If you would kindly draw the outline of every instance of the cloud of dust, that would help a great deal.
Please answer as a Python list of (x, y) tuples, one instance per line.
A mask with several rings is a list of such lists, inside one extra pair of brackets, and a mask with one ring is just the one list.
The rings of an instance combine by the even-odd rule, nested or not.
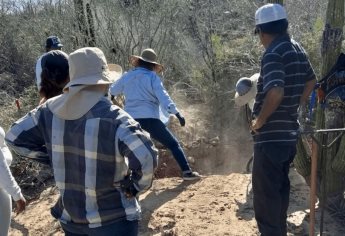
[(202, 174), (218, 174), (245, 173), (247, 164), (252, 155), (253, 145), (251, 136), (249, 130), (244, 109), (234, 108), (233, 102), (229, 99), (229, 101), (221, 99), (212, 101), (210, 104), (202, 103), (188, 104), (182, 95), (178, 96), (174, 95), (174, 100), (178, 105), (178, 107), (185, 116), (187, 121), (187, 126), (183, 129), (177, 127), (173, 127), (174, 132), (179, 138), (186, 148), (184, 148), (187, 155), (192, 157), (196, 162), (191, 165)]

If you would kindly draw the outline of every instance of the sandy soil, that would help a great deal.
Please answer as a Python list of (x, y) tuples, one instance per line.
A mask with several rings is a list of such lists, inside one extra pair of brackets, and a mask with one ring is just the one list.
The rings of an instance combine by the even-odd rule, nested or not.
[[(253, 216), (253, 212), (250, 175), (234, 173), (229, 175), (210, 175), (197, 182), (184, 182), (178, 177), (155, 180), (152, 189), (140, 197), (143, 214), (143, 219), (140, 224), (140, 235), (144, 236), (155, 235), (173, 236), (216, 235), (257, 235), (257, 228)], [(50, 216), (49, 209), (57, 199), (56, 190), (51, 187), (43, 192), (40, 199), (30, 204), (25, 212), (13, 218), (10, 234), (14, 236), (25, 235), (63, 235), (58, 223)], [(308, 235), (308, 190), (303, 181), (293, 169), (291, 173), (292, 189), (288, 220), (289, 235)], [(324, 228), (324, 235), (345, 235), (345, 228), (335, 223), (326, 214)], [(318, 231), (320, 215), (318, 210), (316, 231)]]
[[(188, 108), (189, 113), (185, 114), (189, 125), (182, 131), (173, 121), (171, 125), (179, 139), (183, 141), (183, 145), (193, 168), (205, 176), (201, 181), (191, 182), (183, 182), (180, 177), (180, 172), (174, 160), (166, 150), (161, 149), (159, 167), (152, 188), (140, 197), (140, 201), (142, 208), (143, 218), (140, 224), (140, 236), (158, 235), (167, 236), (221, 236), (225, 235), (234, 236), (258, 235), (252, 204), (251, 175), (246, 172), (246, 165), (251, 155), (252, 145), (248, 134), (243, 135), (238, 127), (213, 134), (199, 131), (210, 130), (211, 125), (193, 117), (204, 117), (197, 113), (203, 110), (194, 106)], [(58, 222), (50, 216), (50, 208), (58, 198), (55, 187), (49, 187), (43, 192), (38, 200), (31, 202), (24, 213), (13, 217), (10, 233), (11, 236), (28, 235), (38, 236), (43, 235), (63, 235)], [(288, 220), (288, 227), (289, 235), (308, 235), (309, 210), (309, 188), (292, 167), (290, 172), (291, 184), (291, 193)], [(337, 224), (326, 213), (324, 225), (324, 235), (345, 235), (345, 226)], [(320, 217), (320, 209), (317, 210), (316, 233), (319, 229)]]

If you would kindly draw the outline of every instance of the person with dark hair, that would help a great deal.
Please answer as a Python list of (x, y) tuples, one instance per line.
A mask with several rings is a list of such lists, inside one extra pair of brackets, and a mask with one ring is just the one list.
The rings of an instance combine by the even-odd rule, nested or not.
[(51, 51), (54, 50), (62, 50), (63, 45), (60, 40), (57, 36), (49, 36), (46, 40), (45, 49), (45, 53), (39, 57), (36, 63), (35, 71), (36, 75), (36, 82), (38, 90), (39, 91), (40, 91), (41, 83), (42, 62), (41, 61), (43, 57), (46, 53)]
[(180, 144), (164, 123), (160, 119), (160, 108), (166, 111), (170, 114), (174, 114), (178, 119), (181, 126), (185, 126), (185, 120), (176, 107), (176, 106), (165, 89), (160, 78), (157, 74), (162, 70), (163, 66), (156, 61), (157, 56), (153, 49), (148, 48), (142, 51), (141, 56), (131, 56), (131, 63), (135, 68), (124, 75), (112, 85), (109, 90), (110, 95), (115, 96), (123, 94), (125, 98), (125, 103), (124, 110), (130, 114), (141, 126), (145, 130), (150, 133), (151, 137), (161, 143), (169, 149), (180, 167), (182, 171), (183, 180), (193, 180), (200, 179), (201, 176), (196, 172), (192, 171)]
[(287, 34), (288, 24), (287, 15), (284, 7), (279, 4), (266, 4), (258, 9), (255, 14), (256, 33), (265, 49), (261, 62), (260, 75), (257, 84), (257, 93), (253, 109), (253, 117), (252, 126), (254, 142), (254, 158), (252, 174), (253, 196), (255, 217), (261, 236), (280, 236), (287, 235), (287, 228), (286, 224), (289, 201), (290, 184), (288, 175), (290, 164), (293, 160), (296, 153), (296, 145), (299, 127), (298, 118), (298, 109), (303, 109), (316, 82), (316, 76), (304, 49)]
[(157, 165), (157, 152), (147, 132), (143, 130), (137, 122), (124, 111), (110, 102), (104, 95), (108, 91), (109, 85), (121, 76), (121, 72), (113, 70), (109, 67), (103, 52), (99, 48), (87, 47), (76, 50), (68, 56), (68, 60), (70, 71), (70, 80), (64, 89), (64, 93), (49, 99), (44, 103), (13, 124), (5, 138), (7, 145), (20, 156), (43, 162), (49, 162), (52, 166), (56, 185), (61, 195), (51, 210), (53, 217), (59, 220), (63, 230), (67, 236), (79, 235), (102, 236), (114, 235), (121, 236), (138, 236), (138, 223), (141, 217), (141, 210), (138, 198), (140, 194), (149, 189), (152, 184), (154, 171)]
[(69, 74), (68, 55), (63, 52), (58, 50), (54, 50), (47, 53), (43, 56), (41, 62), (42, 66), (41, 81), (40, 91), (39, 91), (41, 98), (40, 104), (41, 104), (50, 98), (54, 97), (63, 93), (63, 89), (69, 81)]

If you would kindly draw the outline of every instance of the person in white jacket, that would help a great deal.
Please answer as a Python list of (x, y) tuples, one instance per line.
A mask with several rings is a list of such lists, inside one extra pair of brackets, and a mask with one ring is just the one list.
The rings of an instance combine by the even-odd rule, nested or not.
[(12, 161), (12, 155), (9, 149), (6, 145), (4, 141), (5, 132), (1, 126), (0, 129), (0, 149), (1, 147), (0, 156), (0, 236), (7, 236), (11, 220), (12, 203), (11, 199), (11, 195), (16, 203), (16, 212), (19, 213), (24, 210), (26, 205), (26, 201), (21, 192), (21, 190), (11, 173), (9, 167)]
[(182, 171), (183, 180), (195, 180), (201, 177), (197, 172), (192, 171), (181, 146), (178, 141), (166, 126), (160, 119), (160, 109), (168, 113), (176, 116), (180, 122), (181, 126), (185, 126), (185, 120), (176, 107), (176, 106), (165, 89), (160, 78), (156, 73), (162, 69), (162, 65), (156, 62), (157, 56), (153, 49), (149, 48), (142, 51), (141, 56), (131, 56), (131, 62), (135, 68), (126, 73), (118, 80), (113, 83), (109, 90), (110, 95), (115, 96), (122, 94), (125, 96), (125, 103), (124, 110), (132, 116), (141, 126), (145, 130), (150, 133), (151, 137), (159, 142), (169, 149), (180, 167)]

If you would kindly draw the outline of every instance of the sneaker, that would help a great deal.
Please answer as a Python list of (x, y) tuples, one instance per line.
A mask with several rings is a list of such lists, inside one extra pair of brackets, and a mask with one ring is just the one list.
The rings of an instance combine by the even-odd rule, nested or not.
[(201, 175), (197, 172), (186, 172), (188, 173), (184, 173), (183, 176), (183, 180), (188, 180), (186, 181), (191, 180), (197, 180), (201, 178)]

